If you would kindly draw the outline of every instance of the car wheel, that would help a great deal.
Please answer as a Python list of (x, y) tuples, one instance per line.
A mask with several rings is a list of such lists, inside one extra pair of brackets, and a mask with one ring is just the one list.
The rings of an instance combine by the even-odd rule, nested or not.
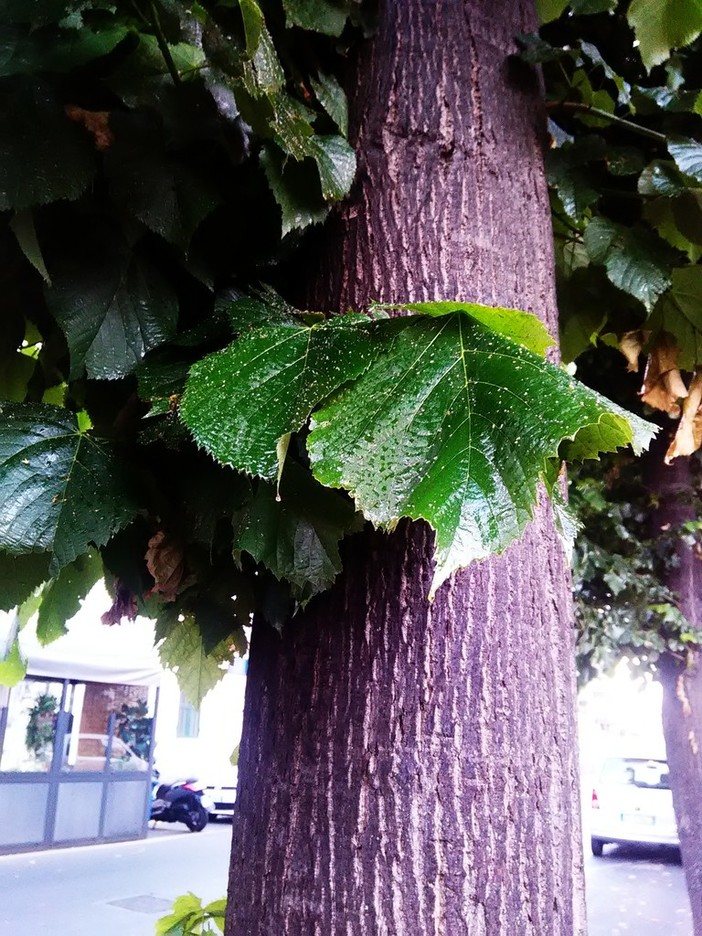
[(188, 810), (185, 822), (186, 825), (191, 832), (198, 832), (204, 829), (208, 822), (208, 813), (202, 805), (197, 805)]
[(601, 857), (603, 854), (603, 847), (605, 843), (603, 839), (592, 837), (591, 840), (591, 848), (592, 854), (596, 857)]

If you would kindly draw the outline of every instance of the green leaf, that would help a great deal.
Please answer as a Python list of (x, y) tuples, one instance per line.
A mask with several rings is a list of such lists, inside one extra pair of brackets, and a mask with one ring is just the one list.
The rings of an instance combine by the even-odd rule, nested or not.
[(662, 299), (650, 319), (650, 326), (654, 331), (663, 330), (674, 337), (679, 350), (678, 365), (685, 370), (692, 371), (702, 366), (702, 267), (696, 265), (673, 269), (671, 292)]
[(336, 37), (340, 36), (344, 28), (349, 12), (349, 4), (341, 0), (300, 0), (283, 0), (283, 7), (285, 11), (287, 26), (298, 26), (304, 29)]
[(3, 0), (2, 8), (0, 14), (0, 22), (11, 24), (28, 24), (34, 28), (49, 24), (57, 23), (66, 18), (71, 12), (84, 5), (82, 0), (33, 0), (29, 2), (25, 0)]
[(401, 308), (435, 317), (450, 315), (456, 312), (461, 312), (495, 332), (514, 341), (541, 356), (555, 343), (544, 324), (535, 315), (519, 310), (501, 308), (472, 303), (448, 302), (428, 302), (424, 303), (410, 303), (400, 306), (377, 305), (371, 306), (371, 310), (378, 308)]
[(271, 145), (261, 147), (260, 162), (272, 193), (281, 211), (281, 232), (283, 237), (295, 230), (302, 230), (309, 226), (322, 223), (328, 215), (329, 208), (320, 197), (315, 195), (315, 180), (311, 178), (307, 165), (288, 162), (278, 148)]
[(16, 556), (0, 550), (0, 611), (8, 611), (23, 603), (48, 577), (49, 556), (45, 553), (29, 553), (25, 555)]
[(75, 416), (57, 407), (39, 404), (0, 403), (0, 548), (12, 554), (46, 551), (51, 553), (49, 573), (53, 576), (92, 546), (103, 546), (115, 531), (125, 526), (135, 514), (135, 507), (127, 492), (118, 467), (109, 449), (92, 437), (79, 431)]
[(700, 256), (700, 248), (695, 246), (679, 229), (677, 225), (676, 216), (680, 216), (680, 210), (676, 211), (675, 200), (668, 198), (662, 197), (651, 200), (644, 205), (643, 215), (646, 220), (656, 231), (661, 237), (674, 247), (688, 254), (688, 256), (692, 263), (696, 263)]
[(18, 639), (15, 638), (6, 656), (0, 660), (0, 685), (11, 688), (20, 683), (25, 676), (27, 671), (27, 661), (22, 658)]
[[(366, 517), (376, 524), (391, 526), (401, 517), (426, 520), (436, 529), (436, 568), (431, 594), (455, 571), (506, 547), (521, 533), (531, 516), (537, 495), (537, 482), (545, 475), (547, 459), (556, 457), (562, 440), (576, 438), (585, 428), (606, 423), (593, 440), (612, 448), (629, 443), (635, 436), (630, 424), (616, 409), (531, 352), (460, 313), (436, 319), (405, 319), (387, 354), (380, 356), (356, 382), (341, 388), (332, 401), (313, 414), (308, 444), (313, 473), (325, 485), (347, 488)], [(650, 438), (654, 430), (630, 416), (642, 436)], [(580, 457), (595, 457), (598, 448), (577, 447)]]
[(323, 487), (308, 472), (289, 459), (285, 463), (279, 497), (273, 484), (261, 482), (251, 502), (235, 526), (234, 542), (237, 549), (248, 552), (257, 562), (261, 562), (279, 579), (285, 579), (294, 586), (296, 599), (303, 601), (330, 587), (342, 566), (338, 548), (339, 541), (355, 526), (355, 510), (352, 502), (338, 493)]
[(167, 152), (162, 130), (155, 119), (151, 121), (142, 114), (117, 114), (112, 115), (110, 124), (116, 138), (106, 154), (105, 167), (110, 186), (110, 195), (116, 203), (121, 204), (147, 227), (171, 243), (186, 251), (197, 228), (219, 203), (219, 196), (213, 183), (205, 174), (197, 173)]
[(668, 140), (668, 151), (673, 158), (679, 170), (686, 175), (690, 176), (698, 182), (702, 182), (702, 144), (692, 139), (671, 136)]
[(547, 23), (558, 18), (569, 5), (568, 0), (537, 0), (536, 7), (539, 20), (542, 23)]
[(246, 333), (225, 350), (209, 356), (192, 367), (180, 408), (180, 416), (198, 443), (223, 463), (269, 480), (277, 478), (277, 441), (287, 433), (299, 430), (305, 423), (313, 407), (343, 383), (357, 376), (367, 367), (375, 352), (367, 321), (356, 316), (340, 316), (310, 327), (295, 325), (270, 326)]
[(46, 267), (35, 229), (33, 214), (30, 210), (26, 209), (15, 213), (9, 223), (11, 228), (24, 255), (39, 273), (48, 285), (51, 285), (51, 280)]
[(687, 183), (684, 177), (671, 162), (662, 160), (653, 160), (642, 172), (638, 181), (638, 192), (643, 195), (653, 196), (672, 197), (683, 191)]
[(604, 265), (609, 279), (614, 285), (638, 299), (651, 311), (657, 300), (670, 285), (670, 263), (662, 242), (656, 239), (643, 229), (626, 227), (596, 216), (586, 228), (584, 236), (585, 246), (593, 262)]
[(571, 0), (570, 6), (574, 14), (579, 15), (586, 15), (609, 11), (615, 9), (617, 5), (617, 0)]
[(0, 370), (0, 399), (21, 402), (25, 399), (30, 381), (35, 370), (36, 364), (35, 360), (29, 356), (20, 352), (8, 357), (3, 360)]
[(160, 658), (164, 666), (176, 672), (180, 689), (194, 706), (198, 708), (205, 695), (224, 677), (225, 671), (220, 664), (230, 658), (229, 641), (225, 640), (210, 654), (206, 652), (201, 632), (192, 614), (182, 614), (183, 620), (177, 622), (161, 642), (158, 648)]
[(49, 582), (43, 591), (37, 624), (37, 636), (41, 644), (45, 645), (67, 633), (66, 623), (79, 611), (82, 601), (95, 583), (99, 580), (103, 572), (102, 562), (98, 550), (90, 550), (63, 568), (56, 577)]
[[(686, 189), (672, 202), (673, 215), (677, 229), (692, 244), (702, 246), (702, 189)], [(689, 250), (690, 243), (682, 249)]]
[(13, 209), (17, 211), (62, 199), (76, 199), (86, 190), (95, 173), (94, 153), (88, 134), (68, 119), (63, 107), (56, 99), (52, 90), (41, 82), (28, 79), (5, 79), (0, 82), (0, 111), (3, 115), (3, 133), (0, 139), (0, 210)]
[(258, 4), (253, 0), (238, 0), (244, 26), (246, 46), (246, 51), (249, 58), (253, 58), (260, 45), (263, 31), (266, 27), (262, 12)]
[(344, 138), (340, 136), (322, 136), (316, 135), (310, 140), (309, 147), (310, 153), (317, 163), (323, 196), (326, 201), (336, 201), (341, 199), (349, 193), (354, 180), (356, 169), (356, 159), (354, 151)]
[(609, 151), (603, 139), (598, 136), (588, 135), (578, 140), (576, 144), (567, 143), (560, 147), (548, 151), (546, 157), (547, 174), (549, 185), (556, 188), (564, 210), (569, 217), (577, 221), (591, 204), (597, 201), (599, 193), (596, 181), (589, 166), (590, 162), (600, 162), (607, 158)]
[(0, 78), (15, 75), (30, 75), (38, 72), (67, 72), (85, 65), (110, 53), (131, 32), (122, 25), (109, 27), (96, 32), (88, 28), (53, 30), (36, 30), (27, 35), (22, 31), (5, 30), (0, 42)]
[(627, 18), (636, 35), (642, 60), (649, 70), (669, 57), (671, 50), (690, 44), (702, 30), (702, 7), (698, 0), (632, 0), (627, 12)]
[(318, 100), (326, 112), (333, 120), (344, 137), (348, 136), (348, 103), (346, 95), (342, 87), (334, 76), (320, 72), (317, 79), (310, 78), (310, 83)]
[(131, 374), (147, 352), (166, 342), (175, 335), (178, 311), (176, 298), (170, 285), (154, 266), (107, 237), (97, 256), (76, 258), (72, 264), (56, 271), (53, 278), (53, 286), (46, 290), (47, 305), (66, 336), (71, 357), (71, 379), (80, 377), (85, 371), (89, 377), (97, 379), (116, 379)]
[(266, 325), (295, 324), (298, 320), (293, 314), (293, 310), (281, 301), (266, 301), (250, 297), (242, 297), (238, 295), (229, 296), (226, 292), (218, 295), (214, 309), (225, 314), (233, 331), (237, 333)]

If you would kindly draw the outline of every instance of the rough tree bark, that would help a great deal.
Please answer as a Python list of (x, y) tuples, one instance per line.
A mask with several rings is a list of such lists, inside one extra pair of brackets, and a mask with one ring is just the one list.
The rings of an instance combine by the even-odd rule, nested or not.
[[(702, 654), (699, 647), (691, 645), (685, 653), (668, 652), (660, 658), (658, 673), (663, 689), (663, 729), (682, 856), (695, 933), (702, 933), (702, 814), (701, 803), (702, 779)], [(655, 534), (677, 528), (686, 522), (698, 520), (695, 504), (699, 483), (698, 467), (688, 458), (678, 458), (669, 466), (664, 465), (663, 456), (670, 441), (668, 433), (662, 433), (662, 437), (648, 456), (651, 488), (659, 502), (653, 518)], [(676, 562), (668, 567), (666, 583), (678, 596), (680, 610), (693, 627), (702, 628), (702, 563), (696, 549), (680, 538), (676, 542)]]
[[(344, 573), (330, 593), (316, 600), (279, 635), (257, 621), (253, 633), (232, 852), (227, 933), (231, 936), (338, 936), (575, 935), (585, 933), (575, 731), (570, 581), (547, 505), (542, 503), (524, 539), (500, 558), (481, 563), (444, 585), (430, 605), (432, 533), (423, 525), (404, 523), (390, 536), (372, 531), (346, 543)], [(532, 4), (508, 0), (497, 7), (488, 0), (385, 0), (377, 34), (363, 49), (350, 102), (360, 167), (357, 191), (333, 229), (326, 263), (311, 288), (318, 308), (363, 307), (371, 298), (389, 301), (460, 298), (534, 310), (555, 327), (551, 231), (540, 149), (544, 123), (536, 75), (507, 65), (515, 34), (535, 28)]]

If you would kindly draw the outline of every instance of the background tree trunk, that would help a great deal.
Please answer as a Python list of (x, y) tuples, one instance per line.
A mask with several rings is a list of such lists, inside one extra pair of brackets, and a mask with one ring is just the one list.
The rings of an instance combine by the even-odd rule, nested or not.
[[(432, 533), (424, 524), (402, 523), (391, 536), (371, 531), (346, 543), (345, 570), (334, 588), (286, 626), (282, 638), (257, 620), (253, 634), (233, 841), (227, 933), (238, 936), (338, 936), (581, 934), (585, 933), (574, 707), (574, 684), (569, 574), (545, 502), (523, 540), (500, 558), (481, 563), (447, 583), (429, 605)], [(556, 331), (551, 232), (540, 150), (544, 125), (538, 82), (532, 72), (507, 66), (515, 35), (535, 28), (532, 4), (510, 0), (498, 6), (485, 0), (385, 0), (377, 34), (363, 49), (351, 102), (360, 167), (356, 193), (332, 230), (327, 258), (311, 289), (318, 308), (362, 307), (370, 300), (465, 299), (536, 310)]]
[[(686, 652), (664, 654), (659, 662), (659, 676), (663, 689), (663, 727), (682, 856), (695, 933), (702, 933), (702, 660), (699, 647), (691, 645)], [(654, 535), (679, 527), (686, 522), (699, 520), (696, 508), (699, 479), (695, 461), (689, 458), (678, 458), (669, 467), (664, 464), (663, 457), (670, 440), (669, 434), (661, 433), (662, 437), (649, 455), (651, 486), (659, 501), (654, 516)], [(679, 597), (680, 610), (693, 627), (702, 628), (702, 563), (696, 549), (681, 537), (676, 540), (675, 562), (669, 566), (665, 582)]]

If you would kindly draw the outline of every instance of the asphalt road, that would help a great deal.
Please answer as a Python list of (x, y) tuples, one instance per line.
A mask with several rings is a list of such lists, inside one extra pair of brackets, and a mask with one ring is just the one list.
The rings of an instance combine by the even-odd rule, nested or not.
[(603, 857), (595, 858), (586, 852), (586, 878), (589, 936), (692, 936), (693, 930), (683, 871), (678, 850), (656, 847), (606, 846)]
[[(0, 935), (26, 933), (77, 936), (153, 936), (155, 920), (167, 913), (174, 898), (189, 890), (209, 901), (225, 894), (231, 825), (219, 822), (194, 835), (179, 825), (158, 827), (145, 841), (48, 851), (0, 857)], [(602, 858), (586, 857), (589, 936), (693, 936), (682, 868), (675, 850), (609, 847)]]
[(190, 891), (208, 901), (225, 896), (231, 824), (211, 823), (201, 833), (191, 833), (182, 825), (162, 825), (142, 841), (63, 849), (0, 857), (0, 935), (7, 936), (50, 934), (56, 936), (153, 936), (156, 920), (168, 912), (175, 897)]

